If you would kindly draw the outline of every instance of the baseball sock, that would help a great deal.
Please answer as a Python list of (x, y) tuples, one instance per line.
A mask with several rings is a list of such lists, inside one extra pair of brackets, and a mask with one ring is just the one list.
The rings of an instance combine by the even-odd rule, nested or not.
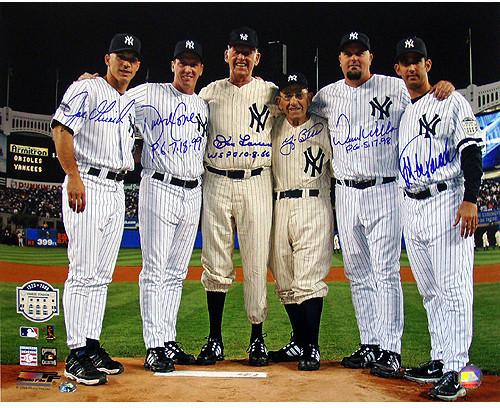
[(252, 330), (251, 334), (250, 341), (251, 342), (257, 338), (262, 337), (262, 330), (263, 324), (261, 323), (257, 324), (252, 324)]
[(296, 343), (302, 346), (302, 324), (300, 321), (300, 308), (298, 304), (285, 304), (284, 306), (289, 318), (292, 327), (293, 333), (294, 338)]
[(100, 344), (98, 340), (87, 338), (86, 341), (86, 345), (87, 349), (92, 350), (97, 350), (100, 346)]
[(323, 305), (323, 298), (321, 297), (306, 300), (300, 305), (302, 310), (302, 314), (304, 319), (304, 344), (308, 344), (319, 345), (319, 333), (321, 316)]
[(209, 315), (210, 329), (209, 337), (215, 339), (222, 340), (222, 321), (224, 305), (225, 301), (226, 293), (224, 292), (207, 291), (207, 303)]

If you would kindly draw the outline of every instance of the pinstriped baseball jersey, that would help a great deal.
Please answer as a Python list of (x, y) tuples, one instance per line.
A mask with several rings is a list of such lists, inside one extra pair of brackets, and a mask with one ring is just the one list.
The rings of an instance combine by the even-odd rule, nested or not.
[(143, 167), (139, 198), (139, 223), (143, 261), (143, 267), (139, 277), (141, 314), (143, 321), (143, 334), (146, 348), (163, 347), (165, 342), (175, 341), (177, 316), (181, 298), (183, 282), (186, 276), (199, 222), (202, 194), (200, 185), (192, 189), (169, 184), (169, 178), (158, 180), (151, 177), (155, 171), (185, 180), (199, 179), (203, 171), (203, 160), (207, 138), (208, 108), (206, 103), (195, 94), (190, 95), (180, 92), (171, 84), (147, 83), (134, 88), (127, 92), (136, 102), (138, 128), (144, 138), (144, 142), (141, 159)]
[(310, 120), (299, 126), (293, 127), (284, 116), (277, 119), (272, 131), (273, 152), (272, 157), (272, 170), (274, 182), (274, 191), (280, 191), (299, 188), (329, 189), (331, 184), (331, 175), (330, 162), (332, 157), (327, 121), (319, 116), (312, 114)]
[(271, 138), (270, 134), (276, 109), (274, 104), (277, 88), (274, 84), (253, 78), (251, 82), (241, 87), (235, 86), (227, 79), (215, 81), (202, 89), (199, 95), (208, 103), (210, 111), (209, 136), (206, 152), (205, 163), (210, 166), (220, 169), (250, 169), (271, 166)]
[[(86, 195), (86, 207), (83, 212), (77, 213), (70, 209), (68, 200), (63, 199), (63, 219), (68, 238), (68, 249), (69, 269), (63, 296), (68, 345), (70, 349), (86, 346), (86, 338), (99, 339), (101, 333), (107, 295), (107, 286), (111, 281), (120, 245), (123, 228), (125, 209), (123, 182), (118, 182), (101, 177), (90, 176), (84, 172), (91, 166), (115, 171), (130, 170), (134, 167), (132, 152), (134, 141), (135, 103), (126, 95), (121, 95), (102, 78), (75, 82), (69, 87), (53, 119), (74, 131), (73, 142), (76, 157)], [(63, 198), (68, 196), (67, 188), (68, 176), (63, 183)]]
[(274, 214), (272, 238), (271, 266), (276, 282), (276, 291), (283, 304), (300, 303), (311, 298), (327, 296), (328, 288), (323, 279), (329, 274), (332, 252), (333, 215), (330, 197), (331, 171), (331, 154), (330, 139), (326, 120), (313, 114), (308, 121), (294, 128), (285, 117), (281, 117), (276, 121), (272, 131), (273, 150), (272, 169), (275, 192), (300, 189), (310, 190), (315, 189), (319, 190), (318, 196), (310, 196), (307, 192), (300, 198), (277, 198), (274, 205)]
[(170, 174), (181, 179), (195, 179), (203, 174), (203, 158), (207, 141), (208, 119), (208, 111), (207, 104), (196, 94), (189, 95), (178, 91), (169, 83), (146, 83), (138, 86), (127, 91), (127, 95), (136, 102), (136, 124), (145, 141), (141, 161), (143, 168)]
[(389, 179), (383, 185), (383, 178), (398, 177), (398, 132), (401, 116), (411, 100), (403, 80), (381, 75), (373, 75), (359, 87), (350, 87), (343, 79), (321, 89), (313, 99), (311, 110), (328, 119), (332, 150), (332, 166), (336, 178), (340, 180), (375, 180), (375, 185), (364, 188), (344, 185), (336, 185), (335, 205), (346, 274), (351, 284), (351, 293), (362, 344), (378, 344), (382, 349), (400, 353), (403, 327), (403, 302), (399, 266), (401, 246), (401, 228), (397, 185)]
[(468, 146), (482, 143), (481, 132), (468, 102), (457, 92), (453, 92), (451, 96), (443, 101), (439, 101), (430, 94), (425, 95), (415, 103), (407, 107), (400, 124), (400, 151), (399, 155), (400, 181), (400, 186), (413, 192), (422, 190), (433, 184), (443, 181), (460, 178), (463, 182), (460, 157), (461, 151)]
[[(469, 361), (468, 351), (472, 340), (472, 322), (474, 237), (464, 239), (460, 235), (460, 226), (453, 226), (458, 209), (464, 198), (464, 183), (460, 155), (464, 147), (482, 143), (481, 132), (468, 102), (456, 91), (449, 98), (438, 102), (432, 95), (426, 94), (408, 107), (401, 120), (400, 132), (399, 162), (401, 175), (400, 186), (409, 191), (416, 192), (429, 188), (433, 196), (419, 200), (404, 196), (402, 205), (403, 225), (409, 260), (428, 316), (429, 330), (431, 337), (431, 358), (442, 360), (444, 364), (443, 371), (460, 371)], [(445, 182), (448, 189), (440, 192), (435, 188), (437, 183)]]
[(205, 164), (223, 170), (244, 170), (264, 168), (259, 175), (250, 176), (248, 171), (245, 179), (233, 179), (207, 171), (204, 181), (202, 217), (202, 230), (203, 240), (202, 260), (203, 268), (202, 283), (207, 291), (218, 291), (227, 292), (234, 279), (234, 273), (231, 255), (234, 247), (234, 234), (237, 229), (245, 281), (244, 288), (244, 297), (247, 316), (252, 324), (262, 323), (267, 318), (267, 290), (266, 281), (269, 258), (272, 215), (271, 132), (274, 115), (277, 111), (273, 101), (278, 89), (274, 84), (253, 78), (250, 82), (240, 87), (231, 84), (228, 79), (216, 81), (200, 91), (200, 96), (209, 104), (209, 136), (206, 149)]
[(376, 74), (359, 87), (350, 87), (343, 79), (321, 89), (313, 99), (311, 110), (321, 116), (328, 118), (328, 122), (333, 152), (333, 170), (336, 178), (355, 180), (371, 179), (375, 177), (386, 177), (397, 176), (398, 172), (397, 154), (399, 122), (403, 111), (410, 102), (410, 98), (403, 81), (399, 79)]
[(132, 153), (134, 142), (135, 102), (126, 95), (121, 95), (103, 78), (75, 81), (67, 90), (53, 118), (73, 131), (75, 155), (79, 168), (84, 164), (115, 171), (130, 170), (134, 168)]

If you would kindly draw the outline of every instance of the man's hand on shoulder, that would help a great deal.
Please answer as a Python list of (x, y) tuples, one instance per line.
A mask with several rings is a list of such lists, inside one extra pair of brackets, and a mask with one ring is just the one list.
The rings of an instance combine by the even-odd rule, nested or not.
[(432, 87), (429, 93), (434, 94), (435, 97), (440, 101), (447, 99), (453, 92), (455, 89), (454, 85), (451, 82), (442, 80)]

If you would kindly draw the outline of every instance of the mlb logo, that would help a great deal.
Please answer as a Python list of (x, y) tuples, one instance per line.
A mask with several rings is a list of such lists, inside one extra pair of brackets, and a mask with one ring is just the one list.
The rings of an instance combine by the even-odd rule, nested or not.
[(38, 339), (39, 335), (39, 329), (36, 327), (20, 327), (20, 337), (22, 337)]
[(38, 352), (37, 347), (25, 346), (20, 346), (20, 363), (18, 364), (25, 366), (38, 366)]

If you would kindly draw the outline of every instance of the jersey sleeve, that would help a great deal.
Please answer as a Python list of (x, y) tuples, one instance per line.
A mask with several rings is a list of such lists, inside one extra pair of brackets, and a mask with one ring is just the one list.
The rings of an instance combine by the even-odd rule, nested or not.
[(273, 83), (272, 82), (268, 82), (269, 85), (270, 83), (271, 88), (269, 105), (268, 105), (271, 115), (272, 116), (276, 118), (277, 117), (281, 116), (281, 112), (278, 107), (276, 103), (276, 96), (278, 95), (279, 91), (278, 87)]
[(403, 109), (407, 109), (405, 108), (410, 105), (411, 101), (411, 98), (408, 90), (403, 80), (399, 79), (398, 79), (400, 87), (400, 96), (401, 104)]
[(71, 84), (66, 91), (59, 106), (54, 115), (51, 122), (51, 129), (59, 123), (69, 128), (73, 133), (73, 135), (79, 132), (88, 116), (90, 108), (91, 89), (89, 81), (93, 81), (95, 79), (88, 79), (86, 80), (76, 81)]
[(201, 89), (198, 95), (201, 98), (208, 103), (212, 98), (216, 84), (217, 83), (213, 82)]
[(325, 113), (326, 106), (326, 102), (325, 93), (323, 89), (319, 90), (317, 94), (313, 97), (312, 102), (310, 108), (310, 112), (322, 117), (326, 117), (326, 111)]
[(483, 133), (480, 128), (474, 115), (471, 106), (463, 96), (457, 92), (453, 92), (452, 96), (453, 122), (455, 127), (453, 134), (455, 143), (460, 154), (467, 146), (477, 145), (481, 147), (483, 140)]
[(129, 98), (134, 101), (135, 111), (136, 116), (135, 123), (135, 138), (142, 138), (144, 130), (142, 125), (144, 122), (145, 115), (144, 113), (145, 111), (144, 106), (147, 100), (148, 88), (149, 90), (148, 84), (143, 84), (130, 89), (126, 93)]

